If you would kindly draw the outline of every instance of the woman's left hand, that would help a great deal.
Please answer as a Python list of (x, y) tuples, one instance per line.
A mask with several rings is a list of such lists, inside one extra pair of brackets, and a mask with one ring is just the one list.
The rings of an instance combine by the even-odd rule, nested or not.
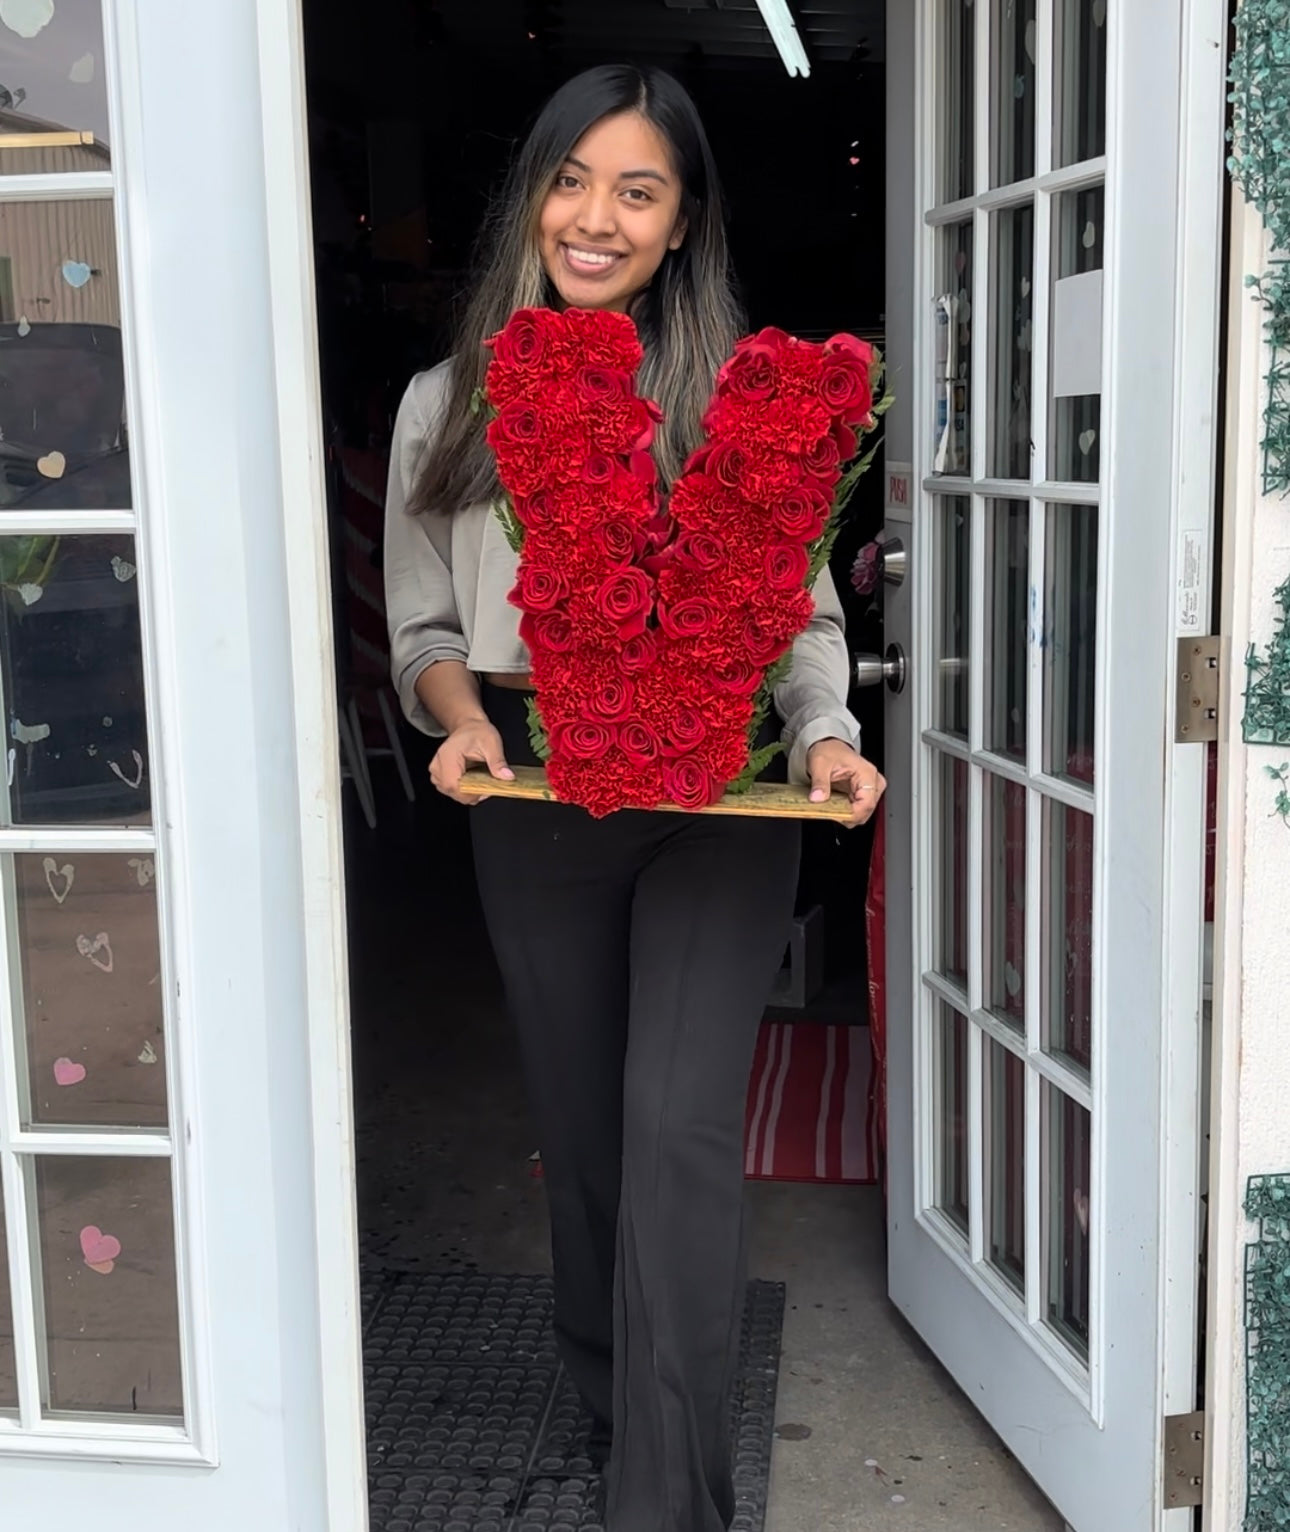
[(824, 802), (829, 798), (835, 785), (841, 785), (850, 797), (852, 809), (851, 824), (863, 824), (871, 818), (886, 788), (886, 782), (875, 766), (860, 755), (842, 739), (830, 738), (818, 742), (808, 751), (807, 764), (810, 780), (809, 796), (811, 802)]

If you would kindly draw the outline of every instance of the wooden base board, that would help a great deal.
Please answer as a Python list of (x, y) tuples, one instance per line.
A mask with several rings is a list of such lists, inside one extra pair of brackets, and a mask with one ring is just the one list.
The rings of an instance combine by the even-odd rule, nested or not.
[[(838, 821), (849, 823), (852, 817), (852, 803), (847, 795), (835, 793), (825, 802), (810, 802), (805, 787), (756, 782), (746, 793), (725, 796), (719, 803), (697, 812), (709, 814)], [(482, 768), (469, 768), (459, 784), (461, 793), (476, 796), (491, 796), (538, 801), (557, 801), (541, 767), (515, 767), (515, 780), (511, 782), (495, 779)], [(659, 804), (659, 811), (684, 812), (671, 804)]]

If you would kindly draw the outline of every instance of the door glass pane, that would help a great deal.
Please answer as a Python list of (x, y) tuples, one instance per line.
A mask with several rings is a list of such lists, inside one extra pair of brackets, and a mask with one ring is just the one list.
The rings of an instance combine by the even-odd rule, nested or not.
[(100, 0), (28, 0), (0, 8), (0, 79), (5, 87), (0, 102), (0, 174), (106, 171), (110, 168), (107, 142), (108, 118)]
[(20, 983), (29, 1088), (28, 1124), (136, 1128), (164, 1128), (167, 1118), (163, 1004), (154, 860), (150, 855), (63, 853), (56, 856), (28, 854), (12, 856), (6, 875), (13, 879), (17, 934), (15, 958)]
[(1049, 476), (1057, 481), (1097, 482), (1100, 463), (1100, 418), (1104, 219), (1104, 188), (1100, 185), (1057, 196), (1053, 209), (1053, 271), (1050, 334), (1050, 373), (1051, 391)]
[(1089, 1356), (1090, 1279), (1090, 1250), (1091, 1120), (1087, 1110), (1044, 1081), (1042, 1131), (1046, 1149), (1046, 1275), (1048, 1323), (1084, 1362)]
[(1026, 787), (991, 773), (984, 774), (984, 819), (985, 913), (986, 917), (984, 991), (985, 1004), (997, 1017), (1025, 1031)]
[(941, 180), (941, 199), (951, 203), (974, 193), (975, 6), (972, 0), (943, 0), (945, 81), (941, 97), (944, 111), (943, 138), (944, 165)]
[(1055, 164), (1060, 167), (1100, 156), (1106, 152), (1106, 81), (1108, 0), (1057, 0), (1055, 16), (1054, 149)]
[(1093, 784), (1095, 745), (1098, 507), (1065, 505), (1051, 507), (1047, 513), (1044, 644), (1044, 767), (1051, 775), (1087, 785)]
[(1042, 989), (1042, 1027), (1046, 1050), (1065, 1058), (1086, 1076), (1091, 1066), (1093, 885), (1094, 865), (1094, 823), (1091, 815), (1047, 798), (1043, 806), (1044, 897), (1042, 907), (1045, 974)]
[(46, 1407), (53, 1412), (92, 1412), (133, 1417), (181, 1415), (183, 1408), (169, 1162), (165, 1159), (40, 1156), (35, 1168), (40, 1260), (43, 1281), (48, 1377)]
[(993, 129), (993, 186), (1000, 186), (1028, 178), (1035, 173), (1035, 95), (1037, 39), (1036, 0), (993, 0), (991, 49), (993, 74), (991, 98)]
[(987, 1036), (984, 1078), (987, 1167), (985, 1220), (987, 1253), (990, 1263), (1020, 1295), (1025, 1291), (1025, 1066), (1017, 1056)]
[(0, 537), (0, 677), (8, 722), (9, 822), (20, 824), (147, 825), (151, 819), (148, 741), (134, 543), (129, 536)]
[(1024, 502), (999, 501), (991, 504), (987, 543), (987, 632), (989, 645), (986, 658), (984, 747), (1022, 763), (1026, 760), (1029, 591), (1029, 505)]
[(936, 1030), (938, 1100), (937, 1113), (938, 1148), (936, 1204), (966, 1237), (969, 1229), (969, 1194), (967, 1138), (968, 1090), (968, 1023), (965, 1017), (938, 1000)]
[(937, 308), (937, 386), (939, 393), (937, 419), (938, 437), (933, 468), (937, 474), (967, 475), (971, 465), (971, 430), (972, 262), (973, 237), (971, 221), (950, 225), (940, 233), (940, 292)]
[(991, 431), (990, 473), (995, 477), (1030, 480), (1031, 474), (1033, 207), (1030, 203), (994, 215), (993, 346), (993, 419)]
[(968, 981), (968, 879), (967, 864), (969, 767), (965, 761), (949, 755), (938, 755), (934, 776), (938, 791), (936, 833), (939, 887), (936, 903), (935, 964), (937, 973), (966, 989)]
[(934, 728), (966, 740), (969, 727), (969, 648), (971, 609), (970, 499), (965, 496), (936, 501), (937, 554), (936, 571), (937, 584), (935, 653), (938, 670), (934, 691)]
[(115, 233), (112, 201), (102, 200), (0, 203), (0, 508), (35, 510), (124, 508), (131, 504), (130, 469), (127, 449)]
[(0, 1185), (0, 1413), (10, 1413), (16, 1411), (18, 1405), (14, 1337), (3, 1190)]

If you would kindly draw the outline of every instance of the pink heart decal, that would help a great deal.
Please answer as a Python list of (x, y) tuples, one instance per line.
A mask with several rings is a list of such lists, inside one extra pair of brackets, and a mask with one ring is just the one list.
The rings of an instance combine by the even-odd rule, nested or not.
[(96, 1226), (87, 1226), (80, 1231), (80, 1244), (85, 1264), (95, 1271), (105, 1275), (111, 1272), (116, 1259), (120, 1256), (122, 1248), (119, 1240), (115, 1237), (104, 1233)]
[(85, 1066), (65, 1057), (55, 1061), (53, 1068), (56, 1083), (61, 1087), (67, 1087), (76, 1085), (84, 1081), (87, 1075)]

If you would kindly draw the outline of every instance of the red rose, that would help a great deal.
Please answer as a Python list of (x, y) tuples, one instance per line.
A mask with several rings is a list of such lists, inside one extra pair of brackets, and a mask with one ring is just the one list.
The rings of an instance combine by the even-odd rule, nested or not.
[(633, 450), (629, 457), (629, 470), (632, 475), (651, 490), (656, 488), (658, 475), (657, 466), (649, 451)]
[(726, 546), (719, 536), (700, 530), (690, 530), (682, 533), (678, 539), (675, 548), (675, 561), (678, 566), (689, 571), (708, 573), (718, 568), (725, 561), (727, 554)]
[(776, 529), (786, 537), (804, 542), (811, 542), (821, 535), (827, 524), (831, 509), (830, 503), (820, 491), (800, 485), (786, 492), (771, 511)]
[(702, 597), (688, 597), (670, 604), (659, 603), (658, 612), (660, 626), (669, 637), (679, 640), (691, 639), (705, 636), (711, 632), (716, 622), (716, 614), (711, 603)]
[(683, 706), (673, 710), (664, 727), (667, 754), (687, 753), (697, 748), (704, 740), (708, 732), (707, 726), (701, 713), (695, 707)]
[(543, 433), (543, 422), (539, 411), (532, 405), (518, 400), (505, 406), (488, 426), (487, 434), (489, 442), (495, 451), (503, 449), (510, 444), (528, 445), (539, 440)]
[(564, 653), (572, 647), (575, 637), (573, 626), (565, 613), (551, 611), (538, 613), (524, 612), (519, 625), (520, 638), (532, 652), (545, 650), (555, 653)]
[(724, 785), (715, 781), (701, 765), (692, 759), (683, 758), (665, 763), (663, 770), (663, 786), (667, 799), (684, 810), (696, 811), (709, 806), (719, 800), (724, 790)]
[(750, 347), (736, 352), (735, 356), (718, 373), (718, 390), (739, 399), (752, 401), (769, 399), (775, 390), (779, 380), (774, 355), (758, 348)]
[(817, 393), (831, 411), (849, 422), (862, 420), (868, 415), (872, 406), (872, 395), (867, 370), (849, 362), (839, 361), (824, 367), (817, 384)]
[(875, 360), (875, 349), (868, 343), (851, 334), (837, 334), (824, 343), (823, 349), (825, 356), (840, 355), (849, 357), (862, 367), (867, 377), (871, 375)]
[(512, 502), (512, 508), (522, 525), (527, 529), (535, 529), (549, 527), (554, 524), (556, 516), (556, 505), (555, 498), (550, 491), (539, 489), (528, 495), (515, 498)]
[(623, 723), (618, 732), (618, 744), (630, 763), (638, 769), (658, 760), (661, 752), (661, 743), (655, 731), (640, 720), (632, 720)]
[(736, 660), (711, 673), (709, 677), (713, 686), (720, 691), (739, 697), (750, 697), (760, 686), (763, 675), (762, 668), (747, 661)]
[(600, 683), (583, 702), (583, 715), (592, 720), (605, 723), (622, 723), (631, 715), (634, 697), (634, 688), (632, 683), (621, 678), (611, 678)]
[(608, 401), (623, 399), (632, 393), (632, 381), (626, 372), (596, 365), (580, 368), (574, 379), (574, 392), (582, 403), (593, 406)]
[(553, 750), (579, 760), (593, 760), (602, 756), (608, 749), (612, 741), (611, 731), (602, 724), (586, 720), (579, 720), (560, 726), (551, 741)]
[(597, 544), (607, 557), (614, 563), (625, 563), (632, 557), (636, 544), (636, 532), (631, 523), (620, 518), (602, 524), (595, 529), (594, 538)]
[(563, 597), (567, 588), (564, 576), (556, 569), (534, 565), (528, 562), (521, 562), (516, 585), (508, 598), (512, 604), (532, 613), (551, 611)]
[(550, 310), (536, 309), (521, 309), (514, 313), (504, 329), (484, 342), (492, 350), (495, 361), (503, 366), (530, 369), (536, 368), (547, 353), (556, 316)]
[(609, 483), (615, 476), (617, 469), (613, 459), (604, 453), (593, 453), (585, 462), (582, 469), (583, 481), (590, 484), (601, 485)]
[(626, 641), (619, 655), (619, 662), (623, 670), (629, 674), (646, 672), (652, 667), (656, 659), (658, 647), (654, 633), (647, 628)]
[(616, 572), (600, 586), (595, 598), (597, 610), (616, 628), (618, 637), (623, 640), (630, 640), (644, 631), (653, 593), (650, 579), (641, 569), (627, 568)]
[(801, 587), (809, 571), (810, 559), (806, 548), (800, 543), (783, 542), (773, 545), (767, 552), (765, 558), (765, 572), (768, 583), (773, 590), (786, 591)]
[(789, 641), (770, 633), (760, 624), (755, 616), (750, 614), (744, 618), (740, 633), (740, 641), (749, 661), (754, 665), (765, 668), (779, 658), (789, 647)]

